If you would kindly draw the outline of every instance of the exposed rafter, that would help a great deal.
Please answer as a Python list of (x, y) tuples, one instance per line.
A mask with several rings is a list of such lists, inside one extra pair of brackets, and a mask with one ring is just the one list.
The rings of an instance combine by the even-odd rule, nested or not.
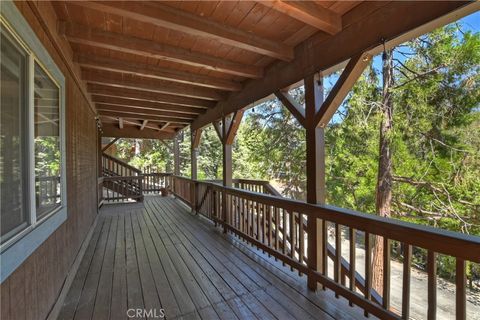
[(162, 122), (168, 121), (172, 123), (185, 124), (190, 124), (192, 120), (183, 119), (179, 119), (175, 117), (158, 116), (148, 115), (137, 115), (139, 114), (133, 112), (131, 113), (127, 112), (107, 111), (99, 111), (98, 113), (101, 115), (105, 116), (116, 117), (121, 117), (126, 119), (143, 120)]
[(318, 29), (326, 32), (330, 34), (335, 34), (341, 31), (342, 27), (342, 21), (341, 16), (330, 10), (319, 5), (312, 1), (285, 1), (277, 0), (275, 1), (258, 1), (263, 5), (271, 7), (274, 9), (302, 22), (310, 25)]
[(181, 96), (205, 99), (208, 100), (221, 100), (225, 98), (222, 93), (212, 89), (206, 88), (195, 87), (182, 84), (174, 83), (160, 80), (144, 78), (135, 76), (127, 77), (119, 73), (96, 70), (84, 70), (82, 73), (82, 79), (90, 83), (105, 84), (125, 88), (139, 89), (162, 93), (173, 94)]
[[(123, 119), (124, 125), (132, 125), (136, 127), (140, 127), (143, 125), (144, 119), (143, 121), (124, 119), (126, 118)], [(146, 128), (158, 131), (160, 130), (157, 124), (150, 120), (149, 119), (147, 125), (145, 125), (145, 129)], [(101, 115), (102, 119), (103, 119), (103, 123), (108, 124), (108, 123), (112, 124), (111, 121), (118, 121), (117, 117), (114, 117)]]
[(122, 52), (145, 56), (145, 57), (161, 59), (192, 66), (205, 68), (211, 70), (251, 78), (258, 78), (262, 76), (263, 72), (261, 68), (203, 54), (177, 47), (170, 46), (153, 41), (130, 36), (123, 34), (93, 29), (83, 25), (62, 22), (59, 26), (59, 32), (65, 34), (69, 41), (76, 43), (114, 50)]
[(275, 91), (289, 86), (316, 72), (331, 69), (363, 51), (374, 55), (382, 49), (382, 39), (386, 40), (385, 44), (387, 48), (396, 45), (446, 24), (477, 10), (480, 6), (479, 2), (406, 2), (394, 1), (383, 5), (376, 10), (372, 10), (365, 14), (365, 7), (372, 4), (365, 3), (358, 6), (349, 13), (349, 26), (333, 36), (329, 36), (318, 34), (311, 37), (295, 48), (295, 59), (291, 63), (277, 62), (271, 65), (262, 79), (249, 80), (244, 84), (244, 88), (239, 93), (231, 93), (227, 100), (218, 102), (216, 107), (209, 110), (203, 115), (199, 116), (192, 125), (193, 130), (201, 128), (221, 118), (223, 114), (228, 114), (245, 107), (255, 101), (259, 101), (270, 95)]
[(283, 60), (288, 61), (293, 59), (293, 48), (270, 40), (259, 37), (252, 33), (223, 24), (217, 23), (187, 12), (159, 4), (150, 4), (139, 2), (127, 2), (118, 3), (102, 2), (74, 2), (74, 4), (79, 5), (128, 18), (148, 23), (165, 28), (183, 32), (194, 36), (198, 36), (213, 39), (225, 44)]
[(240, 83), (228, 80), (201, 75), (172, 69), (162, 68), (153, 65), (149, 65), (128, 61), (124, 61), (101, 56), (85, 55), (75, 55), (75, 60), (80, 66), (92, 69), (103, 70), (135, 74), (135, 75), (157, 79), (170, 81), (197, 86), (223, 90), (230, 91), (239, 91), (242, 87)]
[(133, 126), (128, 126), (121, 130), (118, 127), (111, 124), (104, 124), (102, 127), (102, 132), (103, 130), (102, 136), (107, 137), (131, 138), (144, 139), (172, 139), (175, 134), (172, 132), (165, 132), (148, 128), (141, 130)]
[(190, 114), (184, 114), (171, 112), (154, 110), (146, 109), (139, 109), (126, 107), (122, 106), (112, 105), (105, 105), (100, 103), (96, 103), (96, 107), (98, 111), (106, 111), (126, 113), (136, 114), (140, 116), (147, 115), (157, 116), (164, 117), (173, 117), (179, 119), (183, 119), (192, 120), (197, 116)]
[(186, 97), (143, 90), (139, 89), (125, 88), (118, 87), (102, 84), (92, 84), (94, 83), (88, 85), (88, 89), (91, 94), (99, 95), (107, 97), (121, 97), (133, 100), (137, 100), (155, 102), (164, 103), (182, 106), (189, 106), (201, 109), (206, 109), (215, 106), (215, 101)]
[(96, 103), (100, 103), (104, 105), (111, 105), (128, 107), (134, 109), (145, 109), (162, 111), (166, 111), (183, 114), (190, 114), (197, 115), (203, 112), (204, 109), (197, 108), (163, 103), (159, 103), (150, 101), (146, 101), (117, 97), (113, 97), (97, 95), (92, 95), (92, 100)]

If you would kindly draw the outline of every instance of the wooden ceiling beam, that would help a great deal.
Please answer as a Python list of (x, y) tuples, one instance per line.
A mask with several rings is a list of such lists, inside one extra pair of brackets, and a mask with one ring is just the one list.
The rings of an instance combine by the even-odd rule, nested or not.
[(226, 97), (222, 93), (212, 89), (195, 87), (159, 80), (137, 77), (135, 76), (127, 77), (122, 74), (97, 70), (83, 70), (82, 75), (83, 80), (89, 83), (105, 84), (118, 87), (125, 88), (138, 89), (167, 94), (204, 99), (207, 100), (222, 100)]
[(96, 103), (96, 107), (97, 111), (110, 111), (115, 112), (130, 113), (136, 115), (148, 115), (166, 117), (173, 117), (179, 119), (185, 119), (190, 120), (195, 119), (196, 115), (176, 113), (172, 112), (161, 111), (148, 109), (140, 109), (127, 107), (123, 106), (113, 105), (109, 105), (100, 103)]
[(383, 48), (383, 39), (387, 48), (395, 46), (479, 10), (480, 2), (431, 2), (393, 1), (383, 5), (375, 10), (370, 10), (371, 6), (377, 6), (376, 2), (367, 1), (357, 6), (348, 13), (352, 21), (349, 26), (334, 36), (328, 36), (318, 33), (297, 46), (295, 50), (295, 59), (291, 63), (275, 62), (266, 71), (265, 76), (261, 79), (250, 80), (245, 82), (242, 91), (235, 93), (231, 93), (228, 99), (219, 102), (216, 106), (197, 118), (192, 124), (193, 130), (203, 127), (219, 119), (224, 115), (246, 107), (254, 101), (260, 101), (271, 94), (303, 79), (307, 76), (320, 71), (331, 70), (352, 57), (364, 52), (374, 55), (380, 52)]
[(152, 121), (163, 122), (167, 121), (172, 123), (185, 124), (190, 124), (191, 120), (184, 119), (180, 119), (175, 117), (155, 116), (151, 115), (139, 115), (135, 113), (125, 112), (112, 111), (108, 110), (110, 111), (100, 111), (98, 112), (100, 115), (120, 118), (139, 120), (141, 121), (146, 120)]
[(119, 138), (126, 138), (149, 139), (172, 139), (176, 133), (173, 132), (168, 132), (146, 128), (144, 130), (140, 130), (136, 127), (126, 127), (121, 130), (118, 127), (111, 124), (104, 124), (102, 127), (102, 136), (106, 137)]
[(183, 114), (192, 114), (197, 115), (203, 113), (204, 109), (176, 105), (160, 103), (149, 101), (145, 101), (139, 100), (129, 99), (118, 97), (112, 97), (97, 95), (92, 95), (92, 101), (96, 103), (100, 103), (108, 105), (115, 105), (127, 107), (134, 109), (145, 109), (162, 111), (166, 111)]
[(274, 1), (259, 1), (259, 3), (272, 8), (306, 24), (310, 25), (320, 30), (333, 35), (341, 31), (342, 29), (342, 19), (340, 15), (311, 1), (285, 1), (278, 0)]
[[(148, 124), (144, 127), (146, 128), (159, 131), (157, 130), (159, 130), (158, 124), (157, 126), (153, 121), (149, 120), (138, 121), (136, 120), (130, 120), (124, 119), (123, 122), (127, 125), (132, 125), (137, 127), (141, 127), (142, 126), (144, 121), (148, 121)], [(105, 124), (112, 124), (117, 123), (115, 122), (119, 120), (116, 117), (104, 116), (101, 115), (102, 123)]]
[(172, 69), (162, 68), (157, 66), (131, 62), (129, 61), (124, 61), (107, 57), (81, 54), (77, 54), (75, 57), (75, 62), (79, 64), (80, 66), (92, 69), (112, 71), (115, 72), (129, 73), (140, 76), (198, 86), (229, 91), (239, 91), (242, 87), (240, 83), (233, 81), (196, 74), (189, 72), (180, 71)]
[(197, 37), (203, 37), (216, 40), (224, 44), (286, 61), (293, 60), (293, 48), (284, 44), (273, 41), (257, 36), (253, 33), (249, 32), (223, 24), (218, 23), (190, 13), (164, 5), (158, 4), (151, 4), (140, 2), (90, 2), (72, 2), (73, 4), (82, 6), (131, 19), (147, 23), (164, 28), (182, 32)]
[(250, 78), (260, 78), (263, 74), (262, 68), (256, 66), (248, 65), (196, 52), (182, 48), (163, 44), (153, 41), (118, 33), (104, 31), (96, 29), (92, 29), (87, 26), (64, 22), (59, 23), (59, 33), (65, 35), (68, 39), (71, 42), (133, 54), (179, 63), (196, 67), (200, 67), (219, 72)]
[(194, 107), (201, 109), (207, 109), (215, 106), (216, 102), (214, 101), (185, 97), (148, 91), (137, 89), (113, 87), (113, 86), (98, 84), (88, 84), (88, 93), (108, 97), (121, 97), (133, 100), (149, 101), (154, 102), (165, 103), (174, 105)]

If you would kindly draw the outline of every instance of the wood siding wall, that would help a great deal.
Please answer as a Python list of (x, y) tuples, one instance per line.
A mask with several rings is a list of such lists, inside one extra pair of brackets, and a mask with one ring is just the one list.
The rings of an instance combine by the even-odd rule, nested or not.
[[(34, 3), (18, 2), (17, 7), (21, 12), (63, 73), (66, 79), (66, 130), (67, 188), (68, 214), (67, 221), (62, 225), (7, 279), (0, 285), (1, 305), (1, 319), (43, 319), (47, 317), (59, 294), (68, 272), (89, 229), (95, 219), (97, 212), (96, 194), (97, 176), (97, 145), (95, 115), (82, 92), (48, 34), (43, 27), (56, 25), (55, 13), (50, 3)], [(37, 17), (32, 6), (39, 6), (42, 18)]]

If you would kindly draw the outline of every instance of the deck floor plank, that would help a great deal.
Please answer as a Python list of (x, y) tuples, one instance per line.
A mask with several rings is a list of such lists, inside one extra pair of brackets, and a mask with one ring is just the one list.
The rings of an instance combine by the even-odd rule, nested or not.
[(126, 265), (127, 287), (127, 303), (128, 309), (144, 309), (144, 304), (141, 284), (138, 265), (134, 238), (132, 224), (132, 212), (128, 212), (125, 216), (125, 232), (126, 254)]
[(332, 295), (321, 291), (313, 292), (306, 289), (305, 276), (301, 277), (271, 257), (235, 236), (223, 234), (222, 230), (203, 218), (193, 215), (178, 199), (153, 196), (146, 196), (143, 204), (105, 206), (101, 211), (98, 223), (76, 276), (60, 314), (60, 319), (127, 319), (127, 310), (140, 308), (146, 311), (164, 309), (166, 319), (267, 319), (355, 319), (355, 312), (338, 310), (339, 307), (351, 308)]
[(74, 319), (88, 319), (92, 317), (95, 300), (98, 290), (100, 274), (102, 269), (106, 245), (109, 232), (111, 225), (111, 217), (108, 217), (105, 221), (100, 238), (96, 246), (95, 251), (85, 282), (75, 314)]
[(104, 220), (100, 221), (102, 222), (98, 222), (95, 229), (89, 244), (88, 245), (79, 267), (76, 274), (69, 291), (67, 294), (58, 318), (64, 320), (73, 319), (84, 285), (85, 281), (87, 277), (91, 262), (95, 251), (96, 245), (101, 234), (102, 229), (104, 224)]
[(125, 234), (125, 216), (118, 216), (116, 244), (115, 249), (115, 258), (113, 270), (113, 280), (111, 306), (110, 319), (126, 319), (125, 309), (127, 311), (127, 291), (126, 268), (126, 257)]

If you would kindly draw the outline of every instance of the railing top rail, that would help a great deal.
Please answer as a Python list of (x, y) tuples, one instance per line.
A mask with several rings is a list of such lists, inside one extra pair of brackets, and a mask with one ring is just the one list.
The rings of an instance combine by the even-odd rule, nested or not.
[(136, 176), (121, 176), (107, 177), (103, 177), (103, 181), (109, 181), (126, 180), (139, 180), (144, 178), (144, 175), (140, 175)]
[(174, 177), (209, 185), (214, 189), (225, 191), (231, 195), (240, 196), (254, 201), (258, 201), (268, 205), (279, 207), (289, 211), (302, 213), (310, 217), (327, 220), (342, 225), (381, 236), (387, 237), (389, 239), (403, 242), (442, 254), (457, 257), (474, 262), (480, 263), (480, 237), (434, 228), (429, 226), (419, 225), (390, 218), (373, 215), (328, 205), (319, 205), (309, 204), (301, 201), (289, 199), (271, 195), (257, 193), (235, 188), (221, 186), (214, 183), (197, 180), (193, 180), (183, 177), (174, 176)]

